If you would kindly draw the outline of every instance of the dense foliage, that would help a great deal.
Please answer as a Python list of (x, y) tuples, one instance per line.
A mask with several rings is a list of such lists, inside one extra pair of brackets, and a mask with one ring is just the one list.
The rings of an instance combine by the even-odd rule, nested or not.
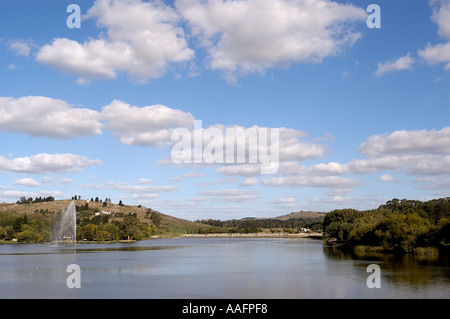
[(346, 243), (352, 246), (359, 245), (379, 246), (387, 248), (397, 248), (403, 251), (409, 252), (415, 247), (450, 245), (450, 197), (423, 202), (414, 200), (405, 200), (394, 199), (374, 210), (362, 211), (351, 209), (335, 210), (325, 215), (323, 226), (323, 230), (326, 239), (335, 239), (340, 242)]
[(223, 221), (210, 219), (206, 220), (197, 220), (197, 222), (212, 226), (211, 228), (199, 230), (199, 233), (257, 233), (262, 231), (265, 229), (269, 229), (273, 231), (277, 231), (281, 230), (284, 232), (294, 233), (303, 231), (305, 229), (309, 229), (314, 232), (322, 230), (322, 219), (318, 218), (298, 218), (296, 219), (281, 220), (279, 219), (245, 219), (235, 220), (237, 219)]

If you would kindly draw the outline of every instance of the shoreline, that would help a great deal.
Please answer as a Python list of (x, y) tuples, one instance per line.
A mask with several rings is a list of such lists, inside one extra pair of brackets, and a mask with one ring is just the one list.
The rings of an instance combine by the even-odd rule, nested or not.
[(298, 233), (294, 234), (288, 233), (210, 233), (208, 234), (184, 234), (179, 237), (188, 238), (245, 238), (305, 238), (322, 239), (322, 233)]
[[(144, 240), (149, 240), (165, 238), (301, 238), (322, 239), (322, 233), (294, 233), (296, 234), (288, 233), (211, 233), (207, 234), (179, 234), (170, 236), (164, 235), (154, 235), (147, 238), (141, 239)], [(38, 243), (34, 242), (24, 242), (4, 240), (0, 240), (0, 244), (16, 244), (18, 245), (25, 244), (94, 244), (126, 243), (136, 242), (141, 240), (134, 240), (129, 240), (98, 241), (95, 240), (91, 241), (60, 241), (42, 242)]]

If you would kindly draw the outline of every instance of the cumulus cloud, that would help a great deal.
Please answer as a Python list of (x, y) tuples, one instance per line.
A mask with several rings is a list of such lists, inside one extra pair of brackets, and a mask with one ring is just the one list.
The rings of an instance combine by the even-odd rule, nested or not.
[(385, 174), (379, 177), (379, 181), (386, 182), (394, 181), (395, 179), (392, 175), (388, 174)]
[(234, 1), (212, 0), (176, 0), (176, 6), (181, 15), (187, 22), (191, 32), (208, 52), (208, 64), (212, 69), (224, 71), (231, 81), (237, 73), (260, 72), (272, 67), (286, 66), (293, 63), (306, 62), (320, 63), (326, 57), (335, 55), (341, 51), (343, 47), (353, 45), (361, 35), (357, 32), (352, 31), (351, 24), (356, 21), (363, 21), (366, 17), (365, 11), (350, 4), (342, 4), (327, 0), (252, 0)]
[(0, 130), (5, 131), (9, 131), (27, 134), (34, 136), (41, 136), (61, 139), (65, 139), (89, 135), (101, 134), (102, 125), (98, 120), (100, 115), (96, 111), (84, 108), (76, 108), (64, 101), (47, 97), (39, 96), (26, 96), (15, 99), (11, 97), (0, 97)]
[(256, 176), (261, 174), (261, 165), (259, 164), (242, 164), (238, 165), (227, 165), (216, 168), (216, 173), (229, 176), (234, 176), (234, 175), (247, 177)]
[(37, 187), (41, 185), (39, 182), (31, 178), (23, 178), (14, 182), (13, 185), (19, 185), (24, 186)]
[(424, 49), (418, 51), (419, 56), (420, 56), (428, 63), (432, 65), (443, 63), (445, 64), (444, 69), (449, 70), (450, 68), (450, 41), (450, 18), (450, 2), (442, 0), (437, 1), (431, 1), (432, 5), (433, 13), (431, 17), (432, 21), (437, 24), (438, 28), (438, 34), (448, 42), (440, 43), (433, 45), (429, 43), (427, 45)]
[(376, 135), (369, 137), (366, 141), (362, 143), (358, 149), (359, 152), (368, 157), (373, 157), (395, 155), (433, 154), (450, 154), (450, 127), (445, 127), (440, 130), (424, 130), (426, 129), (412, 131), (402, 130), (398, 130), (390, 134)]
[(368, 137), (357, 150), (366, 157), (365, 159), (356, 159), (349, 162), (348, 167), (352, 172), (360, 174), (367, 174), (380, 171), (402, 171), (412, 175), (441, 175), (450, 174), (450, 127), (445, 127), (439, 130), (434, 129), (430, 130), (401, 130), (395, 131), (389, 134), (376, 135)]
[(63, 154), (53, 154), (41, 153), (35, 155), (10, 159), (0, 156), (0, 171), (8, 171), (26, 173), (42, 174), (55, 173), (65, 173), (76, 172), (93, 165), (101, 165), (101, 160), (92, 160), (80, 155), (74, 155), (69, 153)]
[(296, 204), (298, 203), (296, 198), (292, 196), (288, 197), (281, 197), (271, 201), (272, 203), (279, 204)]
[(438, 4), (433, 7), (433, 13), (431, 18), (433, 22), (435, 22), (438, 26), (438, 34), (445, 39), (450, 40), (450, 2), (444, 0), (433, 1)]
[(129, 198), (140, 201), (149, 199), (153, 199), (158, 198), (160, 193), (167, 193), (176, 192), (179, 190), (177, 187), (168, 185), (161, 186), (157, 185), (145, 185), (141, 183), (134, 185), (127, 182), (121, 182), (109, 181), (102, 184), (86, 184), (82, 186), (85, 188), (89, 188), (98, 190), (103, 189), (114, 190), (120, 192), (120, 194), (130, 194), (126, 196), (121, 196), (121, 198)]
[(250, 202), (256, 199), (256, 195), (260, 192), (248, 190), (232, 189), (223, 189), (221, 190), (214, 190), (202, 191), (201, 194), (202, 196), (211, 197), (214, 202), (237, 202), (239, 203)]
[(347, 178), (336, 176), (310, 176), (296, 175), (294, 176), (287, 176), (268, 178), (262, 180), (262, 184), (268, 186), (283, 187), (302, 188), (307, 187), (330, 188), (352, 188), (363, 184), (358, 180), (353, 178)]
[(178, 162), (191, 163), (214, 163), (219, 164), (226, 163), (226, 167), (221, 168), (216, 172), (226, 175), (252, 176), (259, 170), (258, 174), (270, 165), (276, 165), (280, 162), (289, 161), (299, 161), (323, 156), (327, 146), (306, 141), (300, 138), (307, 136), (303, 131), (283, 127), (277, 128), (269, 128), (256, 125), (249, 127), (245, 127), (237, 125), (227, 127), (220, 124), (212, 125), (206, 128), (201, 128), (201, 121), (196, 121), (193, 130), (186, 130), (174, 132), (173, 138), (176, 146), (172, 153), (172, 159)]
[(171, 143), (171, 135), (174, 128), (185, 127), (189, 128), (193, 126), (194, 119), (191, 114), (180, 110), (172, 109), (163, 105), (156, 105), (140, 107), (130, 105), (122, 101), (116, 100), (103, 108), (101, 114), (102, 119), (107, 122), (107, 127), (110, 129), (114, 136), (118, 138), (121, 143), (128, 145), (153, 146), (167, 145)]
[(409, 53), (405, 56), (399, 58), (394, 61), (389, 61), (381, 63), (378, 63), (378, 68), (375, 73), (377, 77), (380, 77), (386, 73), (398, 71), (403, 70), (411, 70), (413, 65), (415, 61), (415, 59), (411, 57)]
[(258, 179), (255, 177), (246, 177), (240, 184), (240, 186), (248, 187), (255, 186), (258, 184)]
[(428, 62), (429, 64), (434, 65), (442, 63), (447, 63), (443, 68), (447, 70), (450, 69), (450, 41), (449, 43), (430, 45), (432, 44), (428, 44), (425, 49), (419, 50), (418, 54)]
[(287, 175), (294, 175), (296, 174), (310, 176), (322, 176), (339, 175), (343, 175), (349, 172), (350, 168), (348, 164), (343, 164), (336, 162), (322, 163), (311, 165), (312, 166), (301, 165), (297, 162), (286, 162), (281, 164), (281, 170)]
[(65, 73), (79, 76), (78, 82), (82, 83), (94, 79), (108, 79), (115, 78), (119, 72), (125, 72), (132, 80), (144, 81), (164, 75), (168, 66), (173, 63), (178, 63), (192, 60), (195, 53), (189, 48), (182, 28), (178, 26), (179, 17), (173, 8), (164, 4), (160, 1), (148, 2), (137, 0), (97, 0), (89, 10), (84, 18), (89, 19), (95, 19), (99, 28), (105, 31), (98, 38), (89, 40), (82, 43), (64, 38), (55, 38), (53, 42), (42, 47), (38, 52), (36, 57), (38, 61)]

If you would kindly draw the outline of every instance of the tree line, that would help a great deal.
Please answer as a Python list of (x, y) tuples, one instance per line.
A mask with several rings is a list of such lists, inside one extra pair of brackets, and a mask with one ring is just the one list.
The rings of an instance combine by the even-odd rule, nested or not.
[(423, 202), (415, 200), (405, 200), (393, 199), (380, 206), (378, 209), (363, 211), (352, 209), (338, 209), (326, 214), (323, 223), (324, 239), (337, 241), (351, 247), (358, 245), (376, 246), (395, 249), (405, 252), (411, 252), (415, 247), (442, 246), (450, 245), (450, 197)]
[(293, 219), (284, 220), (274, 219), (243, 219), (237, 220), (235, 219), (222, 221), (213, 219), (201, 220), (196, 220), (196, 222), (212, 226), (211, 228), (205, 229), (200, 229), (198, 233), (258, 233), (264, 230), (280, 231), (292, 233), (297, 233), (302, 231), (305, 229), (309, 229), (313, 232), (321, 231), (322, 227), (322, 218), (297, 218)]
[(37, 203), (54, 201), (55, 200), (54, 197), (50, 196), (46, 197), (36, 197), (34, 200), (32, 197), (26, 198), (27, 197), (22, 197), (15, 203), (18, 204), (24, 204)]

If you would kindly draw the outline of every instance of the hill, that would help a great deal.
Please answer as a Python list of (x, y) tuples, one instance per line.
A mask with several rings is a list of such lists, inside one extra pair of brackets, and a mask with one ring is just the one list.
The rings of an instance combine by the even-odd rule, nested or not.
[(209, 229), (202, 230), (203, 233), (207, 233), (211, 232), (218, 233), (249, 233), (284, 232), (293, 233), (306, 232), (304, 231), (320, 232), (322, 228), (322, 223), (325, 217), (325, 213), (310, 211), (302, 211), (298, 212), (294, 212), (284, 215), (272, 218), (250, 217), (246, 217), (238, 220), (236, 219), (222, 221), (210, 219), (198, 220), (197, 222), (213, 227)]
[(325, 213), (321, 212), (313, 211), (301, 211), (299, 212), (294, 212), (284, 215), (272, 218), (270, 219), (280, 220), (282, 221), (300, 219), (312, 219), (323, 220)]
[[(167, 215), (142, 205), (134, 206), (108, 203), (104, 207), (104, 203), (81, 200), (75, 200), (77, 215), (77, 227), (78, 240), (107, 240), (130, 239), (140, 239), (150, 237), (173, 237), (188, 233), (196, 233), (200, 230), (209, 228), (209, 226)], [(61, 212), (69, 205), (72, 200), (51, 200), (39, 202), (7, 204), (0, 204), (0, 240), (10, 240), (14, 238), (19, 241), (34, 242), (43, 242), (52, 240), (54, 226), (61, 217)]]

